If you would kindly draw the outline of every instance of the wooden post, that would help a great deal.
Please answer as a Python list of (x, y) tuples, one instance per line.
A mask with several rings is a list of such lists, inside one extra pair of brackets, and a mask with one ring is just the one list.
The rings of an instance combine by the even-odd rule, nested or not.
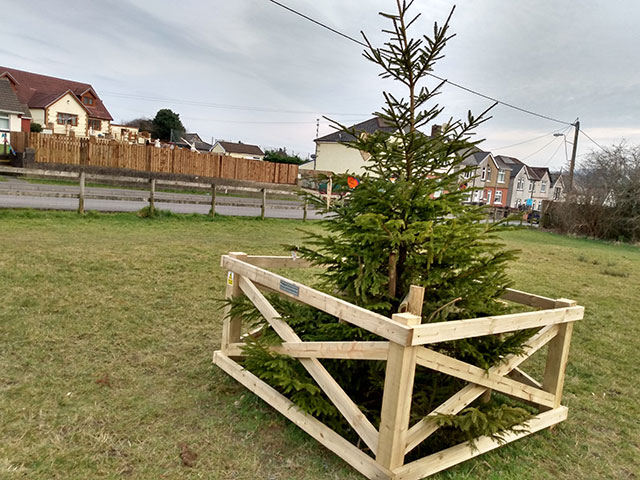
[[(224, 316), (222, 334), (222, 342), (221, 349), (226, 355), (230, 344), (240, 342), (242, 327), (242, 317), (229, 317), (230, 306), (226, 306), (224, 310)], [(227, 275), (225, 298), (230, 299), (236, 297), (241, 296), (242, 292), (240, 288), (240, 276), (236, 273), (229, 271)], [(246, 261), (247, 254), (243, 252), (230, 252), (229, 256), (242, 261)]]
[[(555, 397), (554, 402), (554, 408), (560, 407), (561, 403), (566, 370), (574, 322), (560, 323), (557, 335), (549, 344), (543, 383), (543, 389), (548, 392), (552, 393)], [(563, 299), (556, 300), (556, 308), (570, 307), (576, 305), (575, 301)]]
[(308, 201), (306, 197), (305, 198), (303, 204), (303, 222), (305, 222), (307, 221), (308, 209)]
[(79, 185), (80, 191), (79, 189), (78, 204), (78, 208), (77, 212), (80, 214), (84, 213), (85, 188), (85, 172), (81, 170), (79, 177)]
[[(385, 377), (378, 446), (376, 460), (384, 467), (392, 470), (403, 465), (407, 441), (407, 435), (409, 428), (410, 413), (416, 365), (416, 355), (418, 347), (407, 347), (390, 341)], [(392, 316), (393, 320), (408, 326), (421, 324), (421, 317), (410, 313), (399, 313)]]
[(327, 183), (327, 193), (326, 204), (327, 208), (330, 208), (332, 191), (333, 183), (332, 176), (330, 176)]
[(216, 203), (216, 184), (212, 182), (211, 187), (211, 208), (210, 215), (211, 217), (215, 217)]
[(266, 203), (266, 188), (263, 188), (262, 190), (262, 194), (261, 213), (261, 219), (263, 220), (265, 219)]
[(150, 215), (154, 215), (155, 211), (155, 195), (156, 179), (151, 177), (150, 182), (150, 188), (149, 205)]

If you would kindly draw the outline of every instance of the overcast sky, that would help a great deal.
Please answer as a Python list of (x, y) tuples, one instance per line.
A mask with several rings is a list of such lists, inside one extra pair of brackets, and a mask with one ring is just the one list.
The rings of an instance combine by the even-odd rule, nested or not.
[[(117, 122), (143, 116), (152, 117), (159, 108), (170, 108), (179, 113), (188, 130), (198, 132), (204, 140), (219, 139), (255, 143), (267, 148), (283, 146), (306, 155), (313, 152), (317, 118), (326, 115), (349, 125), (366, 119), (381, 106), (383, 89), (394, 87), (376, 76), (380, 71), (362, 57), (362, 48), (265, 0), (154, 1), (104, 0), (97, 2), (74, 0), (3, 1), (3, 26), (0, 32), (0, 65), (91, 83)], [(485, 94), (570, 123), (579, 117), (586, 134), (605, 146), (625, 140), (640, 144), (640, 56), (636, 33), (640, 18), (640, 3), (636, 0), (539, 0), (532, 2), (505, 0), (460, 1), (452, 20), (453, 37), (434, 73)], [(568, 141), (573, 141), (573, 130), (565, 125), (538, 118), (499, 106), (479, 132), (485, 150), (518, 157), (530, 164), (560, 168), (565, 162), (564, 137), (552, 137), (551, 131), (566, 132)], [(377, 12), (394, 10), (394, 0), (280, 0), (285, 4), (357, 38), (361, 29), (376, 43), (385, 39), (379, 31), (387, 25)], [(492, 102), (447, 85), (437, 101), (446, 107), (446, 118), (465, 116), (468, 109), (478, 114)], [(414, 11), (423, 13), (413, 34), (431, 33), (433, 21), (443, 21), (454, 2), (443, 0), (416, 0)], [(597, 146), (581, 135), (578, 152), (582, 156)], [(331, 131), (326, 121), (320, 122), (320, 136)], [(501, 148), (543, 135), (547, 136), (518, 146)]]

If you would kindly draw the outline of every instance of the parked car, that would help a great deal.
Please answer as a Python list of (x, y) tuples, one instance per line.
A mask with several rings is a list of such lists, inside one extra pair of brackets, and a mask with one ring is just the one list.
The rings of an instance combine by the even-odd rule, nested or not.
[(532, 223), (539, 224), (541, 216), (540, 212), (538, 211), (533, 211), (527, 214), (527, 222)]

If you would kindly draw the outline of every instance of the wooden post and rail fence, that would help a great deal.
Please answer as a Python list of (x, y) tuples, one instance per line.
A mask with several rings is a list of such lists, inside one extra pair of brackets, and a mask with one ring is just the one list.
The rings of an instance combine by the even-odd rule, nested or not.
[[(267, 208), (284, 208), (277, 204), (277, 200), (268, 201), (267, 193), (280, 197), (290, 197), (289, 202), (296, 201), (300, 204), (286, 207), (302, 209), (302, 220), (307, 221), (309, 206), (307, 199), (300, 201), (298, 189), (285, 185), (261, 186), (251, 187), (225, 184), (225, 180), (221, 179), (210, 183), (177, 181), (161, 179), (97, 174), (90, 174), (83, 171), (77, 172), (30, 169), (0, 166), (0, 174), (23, 175), (56, 179), (67, 179), (78, 182), (79, 187), (76, 193), (35, 193), (35, 196), (46, 197), (72, 197), (78, 199), (77, 211), (82, 215), (85, 211), (85, 202), (87, 198), (106, 200), (148, 200), (150, 213), (156, 212), (156, 202), (204, 204), (210, 205), (209, 215), (213, 217), (216, 213), (217, 190), (236, 189), (259, 195), (260, 218), (265, 219)], [(118, 183), (119, 184), (149, 186), (148, 196), (141, 191), (139, 196), (116, 197), (93, 193), (87, 193), (86, 181)], [(202, 200), (190, 201), (185, 200), (173, 201), (166, 198), (160, 200), (157, 196), (157, 186), (168, 188), (177, 188), (210, 191), (210, 198), (202, 194)], [(25, 191), (16, 191), (17, 195), (28, 195), (33, 192)]]
[[(584, 308), (572, 300), (547, 298), (512, 289), (506, 289), (503, 300), (531, 307), (538, 310), (497, 316), (436, 323), (421, 324), (424, 289), (413, 285), (400, 313), (388, 318), (271, 272), (267, 269), (307, 267), (309, 262), (290, 257), (255, 256), (235, 252), (222, 256), (221, 265), (227, 272), (226, 297), (230, 298), (244, 295), (251, 301), (281, 339), (282, 344), (271, 347), (275, 352), (297, 358), (367, 447), (362, 449), (348, 441), (314, 417), (302, 411), (287, 398), (236, 362), (243, 357), (246, 339), (260, 332), (243, 332), (243, 318), (225, 316), (220, 350), (212, 355), (215, 364), (369, 479), (386, 480), (417, 480), (499, 447), (501, 443), (489, 437), (478, 437), (473, 445), (466, 442), (405, 464), (405, 456), (440, 428), (434, 418), (438, 414), (455, 415), (488, 392), (495, 391), (538, 407), (539, 412), (519, 429), (504, 435), (503, 440), (508, 443), (561, 422), (567, 418), (567, 407), (561, 405), (562, 394), (572, 332), (574, 322), (583, 318)], [(316, 308), (381, 337), (381, 341), (339, 341), (303, 342), (270, 303), (263, 292), (275, 292), (284, 297)], [(387, 361), (380, 424), (377, 429), (323, 366), (319, 359), (382, 360)], [(508, 356), (499, 364), (486, 370), (438, 352), (429, 346), (437, 343), (524, 330), (538, 329), (528, 341), (522, 354)], [(418, 365), (466, 381), (466, 386), (412, 426), (409, 421), (415, 372)], [(542, 381), (537, 380), (519, 368), (521, 363), (548, 344), (546, 366)]]
[(185, 149), (123, 143), (118, 141), (101, 139), (94, 137), (86, 138), (26, 132), (11, 132), (12, 147), (18, 152), (23, 152), (28, 148), (35, 150), (35, 163), (53, 163), (112, 168), (171, 174), (192, 175), (200, 177), (215, 178), (274, 184), (296, 185), (298, 177), (298, 166), (240, 158), (214, 153), (200, 153)]

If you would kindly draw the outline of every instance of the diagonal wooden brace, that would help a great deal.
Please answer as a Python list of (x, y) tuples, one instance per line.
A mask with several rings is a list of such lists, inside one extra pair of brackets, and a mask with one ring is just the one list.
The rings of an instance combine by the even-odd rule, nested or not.
[[(378, 433), (373, 425), (324, 367), (317, 358), (300, 358), (300, 362), (329, 398), (351, 426), (358, 434), (369, 448), (375, 453), (378, 446)], [(256, 286), (248, 278), (242, 277), (240, 281), (240, 288), (258, 309), (267, 321), (281, 338), (286, 342), (293, 342), (298, 343), (302, 341), (292, 328), (285, 322)]]

